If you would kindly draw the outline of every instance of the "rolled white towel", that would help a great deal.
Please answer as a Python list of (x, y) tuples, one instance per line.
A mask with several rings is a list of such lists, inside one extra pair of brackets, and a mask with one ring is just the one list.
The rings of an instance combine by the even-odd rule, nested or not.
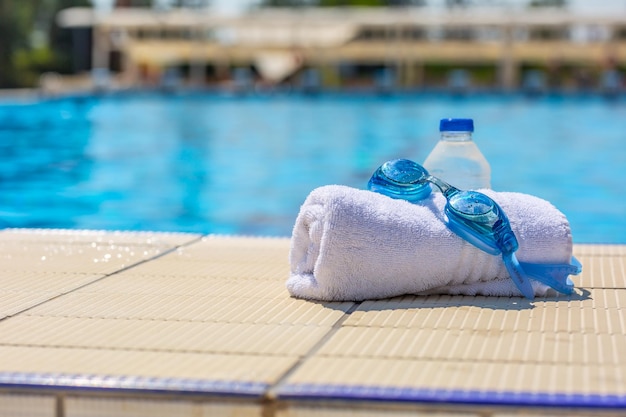
[[(371, 192), (333, 184), (313, 190), (302, 205), (293, 229), (290, 254), (290, 275), (286, 284), (291, 295), (299, 298), (328, 301), (357, 301), (423, 293), (505, 296), (521, 296), (520, 292), (510, 278), (500, 256), (487, 254), (459, 237), (447, 228), (443, 212), (446, 200), (439, 192), (416, 204)], [(527, 194), (481, 190), (499, 204), (507, 215), (519, 243), (517, 257), (521, 262), (568, 264), (572, 255), (572, 240), (570, 226), (565, 216), (549, 202)], [(545, 296), (550, 288), (532, 279), (535, 296)]]

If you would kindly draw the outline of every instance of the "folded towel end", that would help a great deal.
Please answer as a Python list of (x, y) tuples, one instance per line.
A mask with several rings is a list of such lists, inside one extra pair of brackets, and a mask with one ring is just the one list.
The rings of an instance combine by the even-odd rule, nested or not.
[[(521, 292), (509, 277), (501, 257), (489, 255), (453, 234), (446, 226), (442, 213), (445, 205), (445, 197), (436, 194), (423, 202), (413, 204), (368, 191), (335, 185), (321, 187), (311, 192), (301, 208), (292, 235), (290, 258), (291, 274), (287, 281), (287, 289), (293, 297), (323, 301), (358, 301), (427, 293), (497, 296), (520, 296)], [(571, 232), (566, 217), (551, 204), (539, 198), (519, 193), (500, 193), (485, 191), (505, 210), (520, 244), (517, 254), (523, 269), (531, 275), (539, 275), (541, 267), (531, 267), (527, 270), (527, 265), (542, 264), (563, 265), (569, 263), (572, 256)], [(557, 268), (550, 281), (542, 283), (531, 279), (534, 296), (546, 296), (553, 281), (559, 284), (555, 289), (567, 293), (573, 290), (567, 279), (572, 270), (567, 275)]]

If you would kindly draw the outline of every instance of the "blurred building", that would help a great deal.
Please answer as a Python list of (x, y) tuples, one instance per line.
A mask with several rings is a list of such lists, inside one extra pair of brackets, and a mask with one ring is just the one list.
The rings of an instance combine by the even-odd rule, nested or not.
[[(623, 16), (609, 14), (589, 16), (559, 8), (483, 7), (429, 8), (425, 7), (256, 9), (237, 16), (218, 15), (199, 0), (195, 6), (190, 1), (183, 7), (146, 7), (116, 7), (102, 11), (86, 8), (64, 9), (58, 16), (58, 24), (76, 33), (75, 53), (78, 71), (89, 68), (110, 71), (125, 85), (247, 85), (251, 83), (338, 87), (380, 86), (416, 89), (432, 86), (444, 86), (461, 90), (474, 87), (503, 89), (530, 88), (539, 91), (548, 87), (569, 88), (602, 87), (604, 80), (615, 88), (621, 87), (621, 73), (626, 66), (626, 21)], [(87, 66), (84, 57), (88, 48), (90, 61)]]

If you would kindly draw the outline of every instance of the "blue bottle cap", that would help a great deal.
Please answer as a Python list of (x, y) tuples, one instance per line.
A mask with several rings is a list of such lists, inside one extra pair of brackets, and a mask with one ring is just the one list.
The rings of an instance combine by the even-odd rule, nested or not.
[(449, 118), (440, 120), (440, 125), (439, 129), (441, 132), (445, 131), (468, 132), (474, 132), (474, 126), (473, 119), (455, 119)]

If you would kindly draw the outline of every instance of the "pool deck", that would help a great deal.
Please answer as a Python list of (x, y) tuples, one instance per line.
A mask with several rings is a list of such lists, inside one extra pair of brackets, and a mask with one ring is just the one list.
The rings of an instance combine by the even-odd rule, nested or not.
[(584, 266), (575, 295), (529, 301), (519, 298), (440, 296), (413, 296), (357, 303), (316, 303), (291, 298), (284, 286), (288, 273), (289, 239), (63, 230), (7, 229), (0, 232), (0, 416), (19, 415), (61, 417), (88, 416), (257, 416), (261, 417), (366, 416), (388, 415), (398, 417), (431, 413), (442, 416), (579, 415), (624, 415), (626, 405), (626, 245), (575, 245), (575, 254)]

